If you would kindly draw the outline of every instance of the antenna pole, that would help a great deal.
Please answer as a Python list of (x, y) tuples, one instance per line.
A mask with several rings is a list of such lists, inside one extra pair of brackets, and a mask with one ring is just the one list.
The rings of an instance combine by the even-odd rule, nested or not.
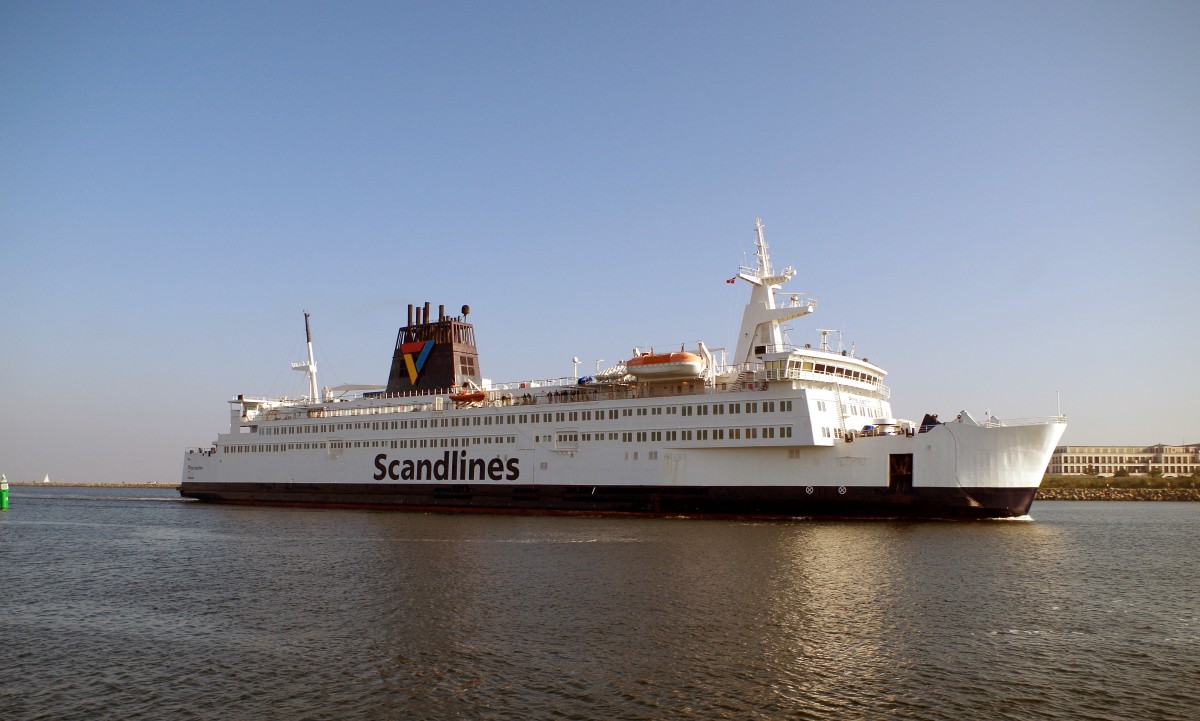
[(304, 333), (305, 337), (308, 342), (308, 399), (314, 403), (317, 403), (317, 361), (312, 359), (312, 327), (308, 322), (308, 311), (304, 311)]
[(316, 366), (314, 358), (309, 311), (304, 311), (306, 333), (307, 351), (307, 364), (294, 363), (293, 368), (305, 371), (308, 378), (309, 392), (309, 401), (314, 403), (318, 401), (318, 397), (316, 373)]
[(772, 275), (767, 247), (763, 232), (764, 227), (760, 218), (756, 218), (755, 223), (757, 253), (760, 277), (767, 277)]

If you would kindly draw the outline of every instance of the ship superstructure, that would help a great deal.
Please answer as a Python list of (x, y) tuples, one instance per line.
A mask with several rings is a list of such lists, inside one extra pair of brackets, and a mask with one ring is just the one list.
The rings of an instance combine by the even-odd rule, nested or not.
[(210, 447), (186, 452), (181, 492), (185, 496), (214, 502), (490, 512), (610, 513), (662, 515), (782, 517), (1012, 517), (1026, 514), (1066, 420), (1060, 417), (1022, 421), (977, 420), (964, 411), (945, 424), (930, 416), (920, 423), (893, 418), (885, 370), (848, 350), (831, 348), (826, 330), (818, 348), (789, 345), (782, 324), (816, 311), (816, 301), (806, 295), (778, 293), (797, 271), (772, 267), (761, 222), (755, 222), (756, 261), (729, 280), (748, 284), (750, 291), (732, 358), (701, 343), (668, 351), (643, 350), (593, 376), (491, 383), (482, 378), (467, 306), (456, 317), (409, 305), (408, 323), (399, 330), (387, 385), (328, 388), (316, 400), (315, 362), (292, 364), (309, 373), (309, 396), (299, 400), (238, 397), (231, 402), (231, 427)]

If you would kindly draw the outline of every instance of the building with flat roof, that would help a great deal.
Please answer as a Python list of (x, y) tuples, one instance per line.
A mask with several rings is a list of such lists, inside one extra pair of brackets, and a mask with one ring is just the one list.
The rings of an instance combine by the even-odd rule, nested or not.
[(1200, 444), (1194, 444), (1175, 446), (1158, 444), (1148, 447), (1126, 446), (1060, 446), (1055, 449), (1047, 469), (1049, 475), (1084, 475), (1089, 473), (1110, 476), (1122, 470), (1131, 475), (1148, 475), (1156, 473), (1166, 477), (1189, 476), (1200, 469)]

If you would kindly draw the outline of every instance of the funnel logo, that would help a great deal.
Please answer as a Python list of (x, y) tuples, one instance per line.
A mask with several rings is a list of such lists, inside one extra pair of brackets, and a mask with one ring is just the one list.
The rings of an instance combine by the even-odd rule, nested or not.
[(415, 386), (434, 345), (434, 341), (416, 341), (401, 344), (401, 350), (410, 383)]

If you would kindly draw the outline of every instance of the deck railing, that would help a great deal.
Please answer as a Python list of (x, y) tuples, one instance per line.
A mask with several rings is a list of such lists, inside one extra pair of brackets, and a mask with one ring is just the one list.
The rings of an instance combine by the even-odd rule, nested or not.
[(1067, 417), (1061, 416), (1036, 417), (1011, 419), (1001, 419), (991, 416), (978, 424), (984, 427), (1025, 426), (1032, 425), (1043, 425), (1057, 423), (1066, 423)]

